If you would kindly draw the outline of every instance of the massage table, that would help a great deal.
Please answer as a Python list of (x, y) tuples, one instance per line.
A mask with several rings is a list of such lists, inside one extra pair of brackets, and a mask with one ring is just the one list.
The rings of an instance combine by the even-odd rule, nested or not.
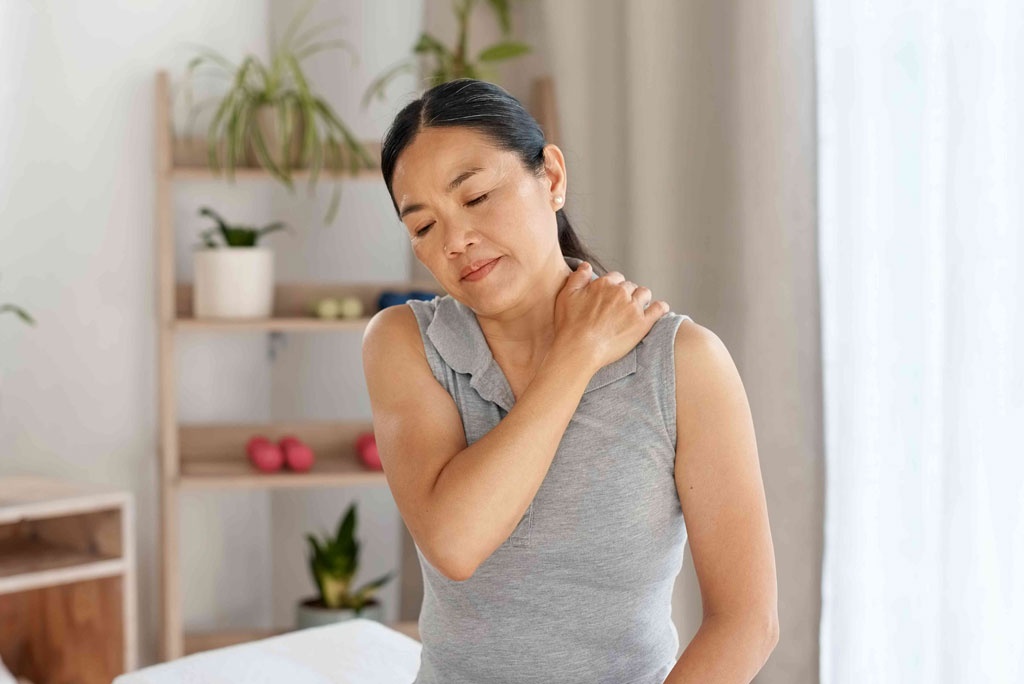
[(419, 667), (421, 643), (412, 638), (375, 620), (356, 618), (333, 624), (303, 629), (263, 639), (197, 653), (120, 675), (112, 684), (277, 684), (409, 684), (414, 680)]

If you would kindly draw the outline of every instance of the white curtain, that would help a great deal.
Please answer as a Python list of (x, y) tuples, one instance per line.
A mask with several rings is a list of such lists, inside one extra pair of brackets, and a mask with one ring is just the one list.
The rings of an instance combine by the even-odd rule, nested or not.
[(822, 0), (816, 4), (819, 141), (819, 197), (826, 452), (826, 490), (820, 668), (822, 684), (1024, 682), (1024, 226), (1024, 4), (1017, 0), (958, 1)]

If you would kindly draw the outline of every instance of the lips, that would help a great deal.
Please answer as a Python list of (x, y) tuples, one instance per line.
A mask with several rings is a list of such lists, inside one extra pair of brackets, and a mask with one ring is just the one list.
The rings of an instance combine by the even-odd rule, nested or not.
[(460, 273), (460, 279), (464, 279), (468, 275), (501, 257), (493, 257), (478, 260), (473, 262), (468, 266), (462, 269)]

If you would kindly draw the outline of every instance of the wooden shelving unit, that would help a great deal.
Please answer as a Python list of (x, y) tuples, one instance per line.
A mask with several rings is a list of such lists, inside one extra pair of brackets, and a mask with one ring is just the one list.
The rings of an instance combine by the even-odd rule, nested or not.
[(29, 476), (0, 478), (0, 654), (9, 670), (38, 684), (73, 681), (100, 684), (108, 684), (115, 676), (136, 668), (137, 634), (133, 499), (130, 493), (97, 486)]
[[(357, 433), (372, 429), (371, 421), (350, 421), (250, 424), (179, 424), (176, 407), (175, 345), (178, 334), (193, 331), (337, 332), (362, 333), (370, 317), (353, 320), (322, 320), (311, 316), (306, 307), (320, 296), (354, 295), (361, 299), (364, 311), (374, 313), (382, 290), (423, 291), (444, 294), (436, 282), (340, 283), (333, 285), (280, 282), (275, 288), (274, 314), (271, 318), (240, 321), (196, 318), (193, 314), (191, 284), (175, 282), (175, 246), (172, 193), (175, 180), (226, 180), (225, 176), (184, 160), (181, 149), (201, 147), (201, 143), (176, 141), (172, 131), (169, 75), (162, 71), (156, 74), (156, 228), (157, 232), (159, 376), (158, 383), (161, 547), (161, 659), (165, 661), (193, 652), (271, 636), (287, 629), (241, 630), (184, 634), (179, 567), (179, 497), (183, 491), (199, 489), (219, 491), (246, 489), (344, 487), (362, 485), (387, 486), (383, 472), (365, 469), (358, 461), (351, 445)], [(244, 455), (244, 443), (256, 432), (274, 438), (290, 433), (298, 435), (314, 449), (318, 459), (309, 473), (282, 472), (264, 475), (251, 467)], [(323, 176), (362, 182), (383, 182), (379, 171), (334, 174), (325, 170)], [(235, 169), (235, 180), (267, 179), (271, 176), (260, 168)], [(407, 569), (399, 574), (403, 581), (401, 595), (409, 595), (405, 582), (418, 577), (418, 561), (412, 557), (415, 573)], [(418, 639), (415, 621), (389, 625)], [(403, 547), (405, 556), (413, 545), (406, 529)], [(297, 171), (296, 178), (308, 177), (308, 171)]]

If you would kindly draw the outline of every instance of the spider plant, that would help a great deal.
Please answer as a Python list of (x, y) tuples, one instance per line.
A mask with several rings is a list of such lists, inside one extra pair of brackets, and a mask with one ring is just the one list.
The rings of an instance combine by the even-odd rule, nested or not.
[[(345, 40), (322, 38), (323, 31), (342, 20), (335, 20), (303, 29), (302, 24), (316, 0), (310, 0), (292, 17), (279, 41), (273, 41), (269, 65), (250, 53), (237, 65), (213, 49), (197, 45), (198, 54), (189, 61), (186, 72), (186, 92), (190, 108), (190, 123), (203, 105), (191, 107), (191, 80), (199, 67), (210, 66), (228, 77), (231, 86), (220, 99), (209, 125), (207, 136), (207, 162), (213, 171), (220, 172), (223, 165), (228, 177), (233, 179), (235, 167), (251, 155), (256, 162), (293, 191), (293, 169), (307, 167), (310, 173), (309, 188), (311, 193), (323, 168), (355, 174), (362, 168), (373, 169), (379, 166), (326, 100), (312, 88), (302, 66), (303, 60), (326, 50), (351, 47)], [(339, 179), (325, 218), (328, 223), (333, 222), (340, 199), (341, 183)]]
[(230, 225), (209, 207), (202, 207), (198, 213), (213, 219), (219, 225), (208, 228), (199, 234), (205, 248), (218, 248), (219, 246), (214, 239), (214, 235), (220, 234), (225, 246), (232, 247), (255, 247), (260, 238), (268, 233), (283, 229), (287, 231), (287, 226), (281, 222), (274, 222), (262, 228), (258, 228), (242, 225)]
[[(496, 16), (501, 30), (502, 40), (483, 49), (472, 60), (468, 54), (468, 30), (470, 18), (479, 0), (451, 0), (457, 28), (457, 39), (454, 47), (448, 47), (437, 38), (426, 32), (422, 33), (412, 50), (415, 55), (434, 60), (427, 78), (426, 88), (460, 78), (472, 78), (497, 82), (498, 72), (492, 65), (497, 62), (520, 56), (529, 52), (530, 46), (521, 42), (508, 40), (511, 31), (510, 0), (485, 0)], [(374, 96), (383, 101), (385, 87), (394, 77), (406, 71), (416, 72), (416, 57), (412, 56), (391, 67), (371, 82), (362, 98), (362, 107), (366, 107)]]

